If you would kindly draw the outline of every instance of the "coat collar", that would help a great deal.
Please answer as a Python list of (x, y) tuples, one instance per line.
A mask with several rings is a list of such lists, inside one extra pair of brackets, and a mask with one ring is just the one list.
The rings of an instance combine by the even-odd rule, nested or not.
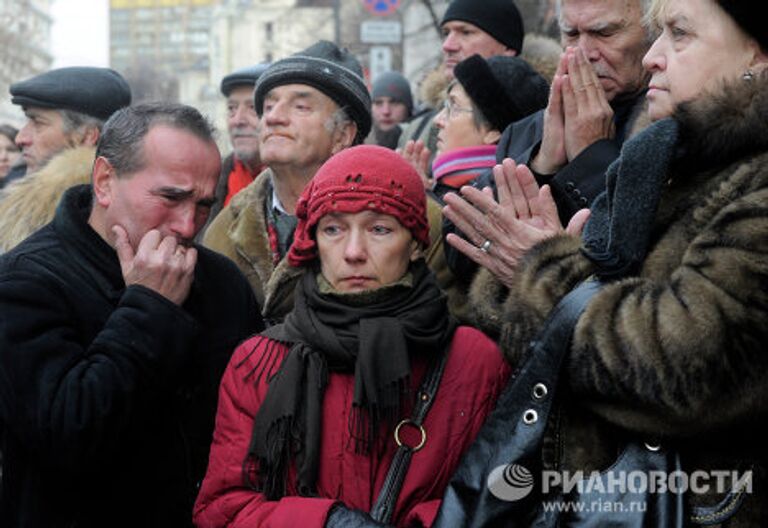
[(100, 273), (92, 274), (92, 278), (100, 284), (101, 289), (107, 292), (121, 291), (125, 286), (119, 261), (115, 251), (88, 223), (92, 205), (92, 193), (90, 185), (79, 185), (69, 189), (65, 192), (59, 205), (52, 225), (68, 246), (75, 250), (71, 253), (73, 258), (87, 262), (86, 268), (97, 269)]
[(257, 274), (263, 292), (262, 313), (269, 318), (282, 318), (292, 306), (292, 296), (295, 282), (303, 272), (303, 268), (292, 268), (284, 257), (275, 267), (272, 261), (272, 255), (268, 237), (266, 218), (266, 210), (267, 198), (272, 191), (271, 181), (272, 175), (271, 169), (266, 169), (247, 188), (236, 195), (229, 204), (234, 219), (228, 230), (228, 235), (239, 256), (247, 262)]
[(680, 139), (681, 151), (679, 161), (690, 167), (713, 168), (723, 167), (739, 159), (765, 151), (768, 147), (768, 75), (761, 75), (751, 81), (739, 81), (724, 87), (718, 94), (680, 105), (674, 117), (680, 123)]
[(66, 149), (53, 158), (37, 172), (27, 175), (4, 188), (0, 198), (0, 253), (13, 247), (53, 219), (58, 204), (65, 190), (75, 185), (89, 183), (95, 156), (95, 147), (78, 147), (70, 149)]

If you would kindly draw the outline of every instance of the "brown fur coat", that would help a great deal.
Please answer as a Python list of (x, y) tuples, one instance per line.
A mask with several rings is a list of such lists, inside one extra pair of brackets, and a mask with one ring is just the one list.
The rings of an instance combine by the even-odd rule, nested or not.
[[(726, 526), (768, 526), (768, 500), (766, 496), (766, 422), (768, 418), (768, 148), (768, 78), (743, 83), (721, 95), (686, 106), (675, 116), (681, 126), (681, 158), (673, 165), (656, 214), (651, 244), (639, 274), (607, 285), (593, 299), (576, 326), (571, 354), (566, 366), (568, 398), (561, 398), (561, 414), (544, 462), (572, 469), (602, 469), (615, 458), (619, 437), (628, 432), (638, 438), (657, 438), (680, 449), (685, 470), (755, 469), (754, 491), (740, 503), (723, 504), (721, 510), (735, 513)], [(498, 336), (509, 361), (518, 366), (549, 311), (570, 289), (593, 273), (593, 266), (580, 251), (580, 240), (562, 235), (535, 246), (521, 263), (513, 287), (508, 292), (483, 270), (472, 285), (471, 304), (485, 330)], [(723, 496), (689, 495), (692, 504), (713, 505)]]
[(52, 220), (59, 201), (65, 190), (72, 186), (90, 182), (92, 168), (95, 157), (95, 147), (79, 147), (66, 150), (51, 159), (43, 168), (12, 183), (0, 193), (0, 253), (7, 251)]

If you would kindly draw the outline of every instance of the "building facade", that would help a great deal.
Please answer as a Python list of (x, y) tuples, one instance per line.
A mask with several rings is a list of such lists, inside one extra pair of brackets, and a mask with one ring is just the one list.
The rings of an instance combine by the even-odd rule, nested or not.
[(3, 96), (0, 100), (0, 123), (8, 123), (18, 126), (23, 124), (23, 115), (19, 107), (10, 103), (9, 88), (11, 84), (50, 69), (53, 59), (51, 52), (51, 0), (0, 0), (0, 92)]
[[(224, 99), (219, 90), (220, 80), (234, 70), (262, 62), (272, 62), (301, 50), (321, 39), (334, 40), (334, 21), (333, 2), (326, 0), (222, 0), (214, 12), (211, 29), (209, 77), (205, 86), (195, 85), (196, 80), (190, 79), (182, 81), (186, 86), (185, 92), (189, 94), (199, 93), (198, 107), (209, 115), (221, 130), (226, 127), (226, 112)], [(221, 145), (226, 151), (229, 146)]]
[(209, 71), (209, 46), (211, 22), (214, 9), (219, 0), (110, 0), (110, 66), (124, 75), (131, 85), (135, 102), (158, 99), (180, 101), (179, 77), (186, 74), (199, 75)]

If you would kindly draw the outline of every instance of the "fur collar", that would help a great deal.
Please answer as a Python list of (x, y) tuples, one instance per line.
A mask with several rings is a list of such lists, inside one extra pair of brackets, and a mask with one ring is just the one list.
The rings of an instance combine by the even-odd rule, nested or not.
[(7, 251), (52, 220), (59, 201), (65, 190), (75, 185), (90, 183), (92, 168), (95, 157), (95, 147), (79, 147), (65, 150), (53, 158), (36, 173), (29, 174), (15, 181), (3, 190), (0, 196), (0, 252)]
[(268, 318), (282, 318), (292, 306), (293, 284), (303, 272), (303, 268), (294, 268), (289, 265), (287, 259), (283, 258), (276, 266), (273, 264), (267, 229), (265, 208), (267, 201), (267, 194), (272, 190), (271, 183), (272, 171), (268, 168), (261, 173), (248, 187), (234, 196), (229, 205), (233, 219), (232, 223), (227, 233), (239, 256), (248, 262), (258, 277), (264, 299), (259, 299), (262, 305), (262, 314)]
[(742, 81), (726, 86), (718, 94), (702, 98), (693, 102), (680, 105), (674, 117), (680, 123), (680, 144), (682, 148), (679, 161), (686, 167), (716, 168), (726, 166), (734, 161), (768, 149), (768, 74), (764, 74), (751, 81)]
[(446, 96), (446, 90), (450, 82), (444, 73), (442, 64), (427, 74), (420, 84), (420, 95), (423, 102), (433, 109), (440, 109)]

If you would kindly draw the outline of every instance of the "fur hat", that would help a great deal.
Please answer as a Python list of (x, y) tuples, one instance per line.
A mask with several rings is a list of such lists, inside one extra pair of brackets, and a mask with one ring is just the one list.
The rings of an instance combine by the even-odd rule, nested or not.
[(326, 161), (305, 188), (296, 206), (297, 225), (294, 235), (294, 240), (286, 258), (292, 266), (300, 266), (314, 260), (318, 256), (314, 234), (316, 225), (323, 216), (331, 212), (352, 213), (370, 210), (395, 217), (426, 248), (430, 243), (425, 190), (422, 181), (412, 166), (393, 150), (373, 145), (361, 145), (343, 150)]
[(448, 7), (441, 22), (441, 26), (450, 21), (455, 20), (471, 23), (490, 35), (499, 42), (520, 53), (522, 50), (525, 31), (522, 17), (513, 0), (453, 0)]
[(768, 51), (768, 31), (765, 24), (765, 0), (718, 0), (718, 3), (750, 37), (756, 40), (759, 44), (763, 51)]
[(247, 86), (254, 87), (261, 74), (269, 67), (269, 63), (261, 63), (237, 70), (223, 77), (220, 87), (221, 93), (227, 98), (236, 86)]
[(413, 103), (411, 89), (409, 82), (402, 74), (394, 71), (388, 71), (377, 76), (372, 86), (372, 100), (381, 97), (389, 97), (396, 101), (403, 103), (407, 107), (409, 117), (412, 113), (413, 109)]
[(129, 85), (119, 73), (109, 68), (91, 67), (66, 67), (49, 71), (11, 85), (12, 103), (25, 107), (36, 107), (69, 110), (81, 113), (99, 119), (106, 120), (117, 110), (131, 104), (131, 91)]
[(526, 62), (518, 57), (496, 56), (484, 60), (480, 55), (473, 55), (456, 65), (454, 72), (455, 77), (467, 93), (469, 97), (496, 130), (502, 131), (511, 123), (529, 115), (547, 106), (549, 89), (548, 82)]
[(255, 108), (259, 116), (262, 117), (264, 99), (268, 92), (278, 86), (289, 84), (304, 84), (314, 87), (335, 101), (340, 107), (344, 107), (357, 125), (357, 133), (354, 144), (362, 143), (369, 132), (372, 124), (370, 95), (363, 79), (363, 70), (357, 59), (345, 49), (341, 49), (331, 42), (322, 40), (308, 48), (272, 64), (258, 79), (255, 90)]

